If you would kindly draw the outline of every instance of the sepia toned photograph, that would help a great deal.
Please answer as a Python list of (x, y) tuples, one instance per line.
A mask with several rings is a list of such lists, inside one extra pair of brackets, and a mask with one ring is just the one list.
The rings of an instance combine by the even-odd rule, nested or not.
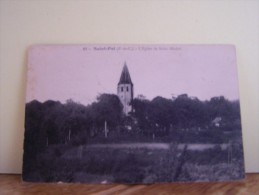
[(112, 183), (141, 184), (177, 182), (204, 182), (235, 181), (244, 179), (244, 165), (240, 109), (238, 79), (235, 47), (231, 45), (39, 45), (30, 48), (28, 54), (26, 103), (25, 104), (25, 122), (23, 168), (23, 181), (32, 182), (52, 182), (108, 184)]

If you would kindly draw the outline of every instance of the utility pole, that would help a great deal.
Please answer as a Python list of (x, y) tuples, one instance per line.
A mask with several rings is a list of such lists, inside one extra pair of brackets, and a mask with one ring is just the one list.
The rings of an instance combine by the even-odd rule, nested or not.
[(69, 129), (68, 141), (69, 140), (70, 142), (71, 134), (71, 129)]
[(105, 138), (109, 137), (108, 136), (108, 131), (109, 131), (107, 127), (107, 121), (105, 119), (104, 128)]

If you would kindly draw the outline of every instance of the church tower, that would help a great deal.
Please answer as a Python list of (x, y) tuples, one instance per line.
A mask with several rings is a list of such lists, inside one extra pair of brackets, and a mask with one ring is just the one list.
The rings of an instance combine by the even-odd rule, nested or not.
[(128, 113), (132, 111), (132, 107), (130, 104), (133, 98), (133, 83), (132, 83), (128, 68), (125, 61), (123, 68), (119, 82), (117, 88), (117, 94), (123, 106), (123, 111), (127, 116), (128, 114)]

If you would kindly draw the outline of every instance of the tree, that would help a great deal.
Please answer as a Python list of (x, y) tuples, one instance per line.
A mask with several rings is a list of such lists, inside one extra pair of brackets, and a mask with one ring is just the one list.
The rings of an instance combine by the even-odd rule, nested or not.
[(175, 110), (176, 116), (176, 123), (179, 128), (187, 128), (194, 127), (203, 126), (208, 123), (206, 107), (205, 108), (205, 103), (200, 101), (198, 98), (191, 98), (189, 97), (185, 94), (178, 96), (173, 102), (174, 105), (173, 108)]
[(132, 113), (132, 117), (136, 118), (138, 129), (140, 129), (142, 133), (147, 134), (145, 133), (150, 134), (151, 127), (152, 127), (149, 113), (150, 101), (143, 98), (139, 99), (140, 98), (136, 98), (132, 100), (132, 105), (134, 112)]
[(171, 99), (167, 99), (159, 96), (156, 96), (151, 102), (149, 110), (149, 114), (151, 122), (156, 130), (157, 133), (161, 134), (168, 135), (170, 127), (171, 125), (175, 123), (175, 112), (173, 108), (173, 103)]
[(115, 128), (121, 123), (123, 114), (123, 106), (120, 101), (117, 95), (111, 94), (102, 94), (97, 97), (97, 101), (90, 105), (90, 112), (93, 119), (94, 125), (99, 129), (103, 129), (105, 121), (107, 122), (109, 128), (111, 129)]

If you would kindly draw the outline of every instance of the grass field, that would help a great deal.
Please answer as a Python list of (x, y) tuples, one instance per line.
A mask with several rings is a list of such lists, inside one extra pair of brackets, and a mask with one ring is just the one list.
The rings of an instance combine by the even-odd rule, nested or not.
[(56, 182), (60, 181), (65, 182), (109, 183), (142, 183), (165, 182), (209, 181), (222, 181), (235, 180), (243, 177), (244, 173), (243, 166), (243, 162), (241, 157), (239, 144), (234, 145), (230, 148), (221, 149), (220, 145), (215, 145), (214, 147), (201, 150), (188, 150), (188, 148), (182, 147), (175, 143), (171, 143), (168, 149), (147, 147), (90, 147), (87, 145), (78, 146), (58, 145), (49, 146), (46, 150), (34, 159), (34, 165), (26, 175), (26, 180), (36, 180), (40, 182)]

